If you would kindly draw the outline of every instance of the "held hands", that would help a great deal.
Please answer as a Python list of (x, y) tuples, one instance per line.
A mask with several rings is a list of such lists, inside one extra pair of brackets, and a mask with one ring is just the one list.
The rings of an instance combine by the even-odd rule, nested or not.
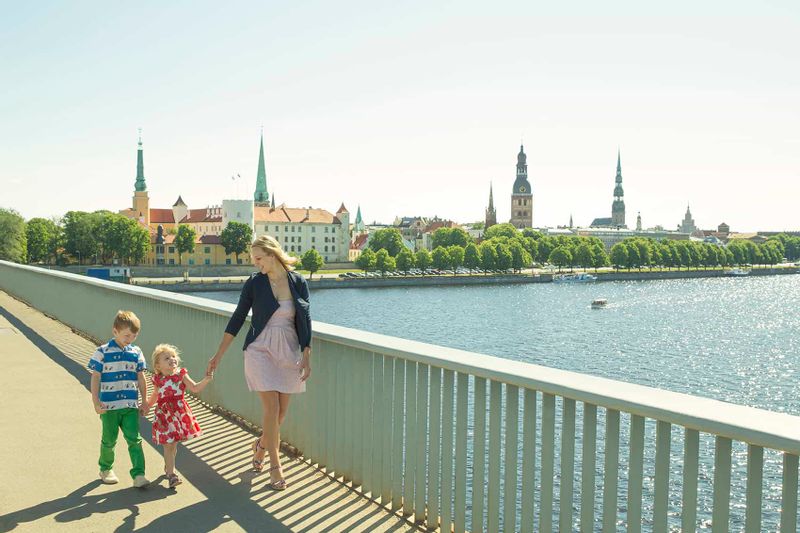
[(214, 371), (215, 371), (221, 359), (221, 356), (215, 354), (209, 361), (206, 372), (206, 377), (213, 378)]
[(140, 407), (139, 408), (139, 412), (141, 416), (147, 416), (151, 407), (151, 405), (146, 401), (142, 401), (142, 403)]
[(306, 381), (310, 377), (311, 373), (310, 357), (311, 353), (311, 347), (306, 347), (303, 351), (303, 355), (302, 360), (300, 364), (301, 372), (301, 381)]

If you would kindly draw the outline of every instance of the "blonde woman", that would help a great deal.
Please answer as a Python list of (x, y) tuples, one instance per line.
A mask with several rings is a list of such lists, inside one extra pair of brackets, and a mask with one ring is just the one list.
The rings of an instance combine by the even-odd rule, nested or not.
[(251, 245), (251, 260), (258, 269), (244, 284), (237, 307), (227, 326), (218, 350), (209, 362), (207, 372), (212, 373), (219, 364), (229, 346), (243, 325), (248, 312), (252, 309), (251, 327), (248, 331), (243, 348), (245, 377), (249, 389), (258, 393), (263, 409), (263, 434), (253, 442), (253, 472), (262, 472), (265, 455), (269, 454), (271, 488), (283, 491), (286, 487), (279, 459), (279, 428), (286, 415), (291, 394), (305, 392), (305, 383), (311, 372), (310, 358), (311, 326), (308, 285), (305, 279), (293, 270), (298, 259), (286, 255), (275, 238), (266, 235), (258, 238)]

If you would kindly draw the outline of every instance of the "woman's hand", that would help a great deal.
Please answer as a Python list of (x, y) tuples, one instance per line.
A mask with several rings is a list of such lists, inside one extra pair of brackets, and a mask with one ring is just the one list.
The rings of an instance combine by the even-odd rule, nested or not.
[(206, 372), (206, 376), (212, 376), (218, 365), (221, 360), (221, 355), (217, 354), (211, 358), (208, 363)]
[(303, 351), (303, 355), (302, 360), (300, 364), (301, 372), (301, 381), (306, 381), (309, 377), (311, 373), (310, 357), (311, 353), (311, 347), (306, 347)]

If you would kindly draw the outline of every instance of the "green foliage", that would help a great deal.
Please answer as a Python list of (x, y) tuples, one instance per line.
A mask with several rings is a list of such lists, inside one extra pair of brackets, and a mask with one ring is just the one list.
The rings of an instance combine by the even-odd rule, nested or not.
[(466, 247), (464, 251), (464, 266), (470, 269), (477, 269), (481, 268), (481, 258), (478, 246), (474, 243), (469, 243)]
[(460, 267), (464, 264), (465, 251), (464, 247), (457, 245), (452, 245), (447, 248), (447, 252), (449, 260), (449, 266), (454, 270)]
[(245, 253), (248, 249), (253, 239), (252, 230), (248, 224), (234, 221), (230, 221), (220, 234), (220, 240), (221, 244), (224, 248), (227, 255), (234, 254), (237, 264), (239, 254)]
[(488, 240), (498, 237), (517, 238), (520, 234), (519, 232), (511, 223), (495, 224), (489, 228), (484, 232), (483, 239)]
[(27, 258), (27, 239), (26, 224), (24, 218), (13, 209), (8, 209), (0, 208), (0, 259), (8, 261), (12, 261), (20, 263), (25, 262)]
[(51, 220), (43, 218), (31, 218), (26, 225), (27, 249), (27, 263), (45, 263), (49, 264), (56, 259), (55, 251), (57, 249), (59, 237), (61, 232), (59, 227)]
[(362, 270), (366, 273), (367, 272), (374, 269), (376, 264), (376, 255), (374, 251), (369, 248), (367, 248), (356, 258), (355, 263), (358, 268)]
[[(301, 260), (302, 268), (310, 272), (310, 278), (313, 278), (313, 274), (323, 267), (324, 263), (324, 260), (317, 250), (312, 248), (303, 253)], [(230, 222), (228, 226), (229, 227), (237, 222)], [(244, 226), (249, 230), (249, 226), (243, 224), (239, 224)]]
[(444, 247), (440, 246), (433, 250), (432, 255), (432, 267), (438, 270), (443, 270), (448, 269), (450, 264), (450, 260), (448, 252)]
[(377, 270), (384, 274), (389, 271), (395, 270), (396, 266), (396, 262), (394, 257), (390, 256), (387, 249), (381, 249), (375, 254), (376, 262), (375, 266)]
[(473, 241), (467, 232), (461, 228), (439, 228), (433, 233), (431, 244), (433, 248), (441, 246), (446, 248), (450, 246), (456, 246), (465, 247), (469, 243)]
[(525, 249), (519, 240), (514, 240), (509, 246), (512, 257), (512, 262), (511, 266), (516, 272), (520, 272), (524, 268), (531, 266), (532, 260), (531, 254)]
[(496, 256), (496, 264), (498, 268), (502, 270), (506, 270), (511, 268), (513, 263), (513, 258), (512, 254), (508, 245), (499, 243), (495, 246)]
[(548, 259), (548, 262), (559, 267), (559, 271), (563, 267), (572, 264), (572, 254), (567, 246), (559, 246), (552, 250)]
[(382, 249), (386, 249), (389, 254), (394, 257), (404, 248), (402, 234), (395, 228), (387, 228), (378, 230), (371, 234), (368, 246), (372, 250), (376, 252)]
[(479, 247), (479, 254), (481, 258), (481, 265), (484, 271), (492, 270), (497, 268), (497, 253), (494, 246), (489, 242), (483, 242)]
[(396, 265), (399, 270), (407, 273), (410, 270), (415, 267), (415, 256), (411, 251), (407, 249), (403, 249), (396, 258)]
[(415, 255), (416, 259), (416, 267), (426, 271), (431, 265), (432, 261), (432, 257), (430, 252), (426, 249), (422, 249), (417, 251)]
[(89, 258), (95, 256), (99, 249), (98, 243), (93, 230), (95, 225), (92, 217), (90, 213), (78, 211), (70, 211), (65, 214), (63, 219), (64, 229), (64, 244), (65, 252), (77, 259), (80, 264)]
[(195, 242), (197, 235), (195, 230), (191, 227), (185, 224), (179, 224), (174, 243), (179, 255), (179, 264), (182, 264), (182, 253), (192, 253), (195, 248)]
[(614, 268), (618, 269), (622, 267), (626, 267), (628, 263), (628, 247), (622, 241), (613, 245), (611, 249), (610, 258), (611, 263), (613, 264)]

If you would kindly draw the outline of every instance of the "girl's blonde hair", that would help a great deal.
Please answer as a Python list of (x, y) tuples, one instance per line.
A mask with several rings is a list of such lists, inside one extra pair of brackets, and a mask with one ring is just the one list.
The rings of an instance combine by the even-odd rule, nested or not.
[(155, 347), (151, 357), (152, 370), (156, 373), (162, 373), (158, 368), (158, 360), (161, 354), (167, 354), (176, 356), (178, 360), (178, 365), (182, 362), (178, 348), (173, 345), (167, 344), (160, 344)]
[(294, 266), (299, 260), (298, 258), (290, 256), (283, 250), (278, 242), (274, 237), (267, 235), (262, 235), (252, 242), (251, 248), (257, 248), (265, 253), (273, 256), (281, 263), (285, 270), (290, 271), (294, 270)]

